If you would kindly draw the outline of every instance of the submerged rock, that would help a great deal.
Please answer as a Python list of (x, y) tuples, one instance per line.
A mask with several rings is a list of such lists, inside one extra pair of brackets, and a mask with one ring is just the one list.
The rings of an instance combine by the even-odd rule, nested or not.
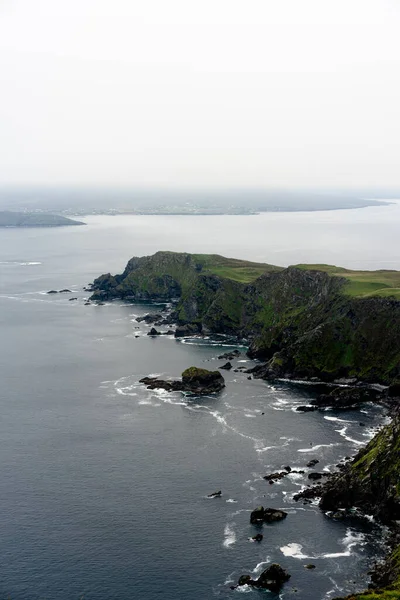
[(212, 493), (207, 496), (209, 498), (214, 498), (221, 497), (222, 493), (222, 491), (217, 491)]
[(263, 540), (263, 535), (259, 533), (257, 534), (251, 538), (253, 541), (260, 542)]
[(46, 293), (48, 294), (55, 294), (59, 292), (56, 290), (51, 290)]
[(161, 333), (157, 331), (153, 326), (147, 334), (149, 336), (157, 336), (161, 335)]

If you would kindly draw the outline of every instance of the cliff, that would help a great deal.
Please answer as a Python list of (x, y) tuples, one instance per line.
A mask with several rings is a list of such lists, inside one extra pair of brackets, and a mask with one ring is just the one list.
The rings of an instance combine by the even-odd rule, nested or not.
[(93, 282), (93, 301), (120, 298), (131, 302), (176, 300), (175, 320), (180, 325), (193, 324), (196, 330), (205, 333), (225, 333), (248, 339), (250, 343), (249, 355), (267, 362), (255, 375), (259, 377), (275, 377), (318, 378), (329, 381), (342, 377), (354, 377), (364, 381), (388, 383), (400, 376), (400, 271), (359, 272), (323, 265), (302, 265), (286, 268), (211, 255), (201, 255), (167, 252), (159, 252), (152, 256), (131, 259), (122, 274), (114, 276), (110, 274), (103, 275)]

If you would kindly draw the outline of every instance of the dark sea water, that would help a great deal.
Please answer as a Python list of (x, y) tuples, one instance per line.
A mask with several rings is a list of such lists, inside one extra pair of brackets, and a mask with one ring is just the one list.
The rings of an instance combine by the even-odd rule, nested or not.
[[(295, 504), (292, 497), (307, 481), (306, 463), (314, 457), (320, 460), (317, 470), (327, 469), (365, 444), (385, 417), (380, 409), (367, 405), (360, 412), (296, 414), (295, 407), (308, 401), (313, 392), (310, 386), (248, 380), (246, 374), (225, 371), (226, 390), (216, 397), (192, 398), (144, 389), (137, 381), (147, 374), (179, 375), (189, 365), (217, 368), (216, 356), (229, 347), (207, 341), (147, 337), (148, 328), (134, 319), (155, 307), (122, 305), (84, 306), (83, 286), (104, 271), (121, 271), (129, 257), (161, 249), (198, 250), (285, 264), (303, 261), (328, 262), (329, 242), (322, 243), (320, 252), (310, 249), (311, 228), (330, 241), (333, 224), (328, 220), (324, 233), (321, 213), (313, 213), (299, 235), (289, 234), (293, 217), (269, 224), (286, 249), (285, 260), (277, 261), (264, 230), (256, 217), (188, 217), (175, 219), (166, 217), (89, 217), (89, 227), (0, 231), (1, 409), (0, 432), (0, 599), (25, 600), (107, 600), (144, 599), (185, 600), (234, 599), (245, 593), (256, 598), (278, 596), (245, 588), (229, 590), (242, 573), (258, 574), (269, 561), (277, 561), (293, 575), (279, 597), (303, 600), (322, 600), (363, 588), (367, 581), (366, 572), (373, 558), (381, 555), (381, 530), (370, 521), (334, 521), (323, 515), (315, 505)], [(373, 208), (362, 211), (335, 211), (332, 217), (337, 232), (336, 263), (345, 264), (349, 233), (364, 241), (377, 218)], [(288, 511), (287, 520), (263, 528), (264, 540), (259, 544), (247, 541), (258, 530), (249, 524), (250, 510), (260, 503)], [(400, 266), (389, 222), (382, 226), (388, 245), (373, 259), (385, 268)], [(306, 475), (292, 475), (271, 486), (261, 476), (286, 466), (306, 470)], [(46, 295), (47, 289), (72, 288), (73, 294)], [(238, 234), (238, 218), (245, 224), (248, 244)], [(243, 353), (234, 366), (252, 364)], [(221, 488), (223, 496), (209, 500), (206, 495)], [(348, 226), (349, 212), (357, 222), (351, 233)], [(303, 567), (309, 562), (317, 566), (312, 572)], [(385, 252), (393, 244), (389, 257)]]

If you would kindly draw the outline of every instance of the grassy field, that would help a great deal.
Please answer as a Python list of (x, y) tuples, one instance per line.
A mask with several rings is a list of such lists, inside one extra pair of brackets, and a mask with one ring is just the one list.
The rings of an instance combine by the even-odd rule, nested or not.
[(355, 297), (369, 297), (373, 296), (386, 297), (393, 297), (400, 298), (400, 271), (383, 270), (371, 271), (355, 271), (330, 265), (320, 264), (311, 265), (303, 264), (295, 265), (299, 269), (324, 271), (333, 276), (339, 276), (345, 278), (348, 282), (344, 289), (344, 294)]
[(266, 272), (277, 272), (283, 270), (283, 268), (267, 264), (223, 257), (218, 255), (194, 254), (193, 257), (197, 262), (203, 266), (203, 272), (207, 272), (242, 283), (250, 283)]

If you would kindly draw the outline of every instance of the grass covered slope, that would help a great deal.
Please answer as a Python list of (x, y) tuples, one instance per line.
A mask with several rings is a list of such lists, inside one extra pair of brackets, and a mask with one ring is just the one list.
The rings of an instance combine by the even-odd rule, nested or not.
[(351, 270), (340, 267), (322, 264), (310, 265), (300, 264), (295, 267), (304, 270), (322, 271), (332, 276), (341, 277), (346, 280), (346, 284), (342, 292), (348, 296), (357, 297), (375, 296), (386, 297), (391, 296), (400, 298), (400, 272), (392, 270), (362, 271)]
[(103, 275), (94, 281), (93, 300), (120, 298), (133, 302), (166, 301), (176, 299), (175, 318), (179, 325), (194, 324), (197, 331), (233, 334), (250, 340), (250, 355), (268, 362), (263, 376), (333, 379), (340, 377), (355, 377), (368, 381), (387, 383), (400, 376), (400, 303), (396, 296), (400, 273), (392, 271), (360, 272), (322, 265), (301, 266), (285, 268), (211, 255), (159, 252), (152, 256), (131, 259), (121, 275)]

